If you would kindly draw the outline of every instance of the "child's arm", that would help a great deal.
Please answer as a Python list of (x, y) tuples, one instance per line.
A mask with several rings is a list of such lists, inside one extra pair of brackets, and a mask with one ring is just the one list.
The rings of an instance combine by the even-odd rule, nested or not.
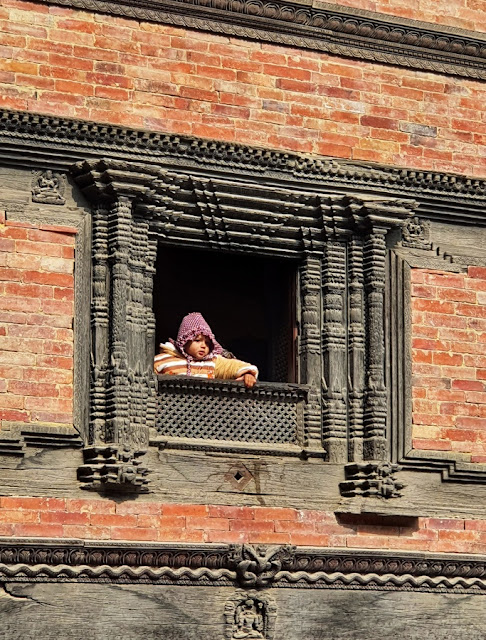
[(235, 379), (238, 381), (244, 381), (245, 387), (250, 388), (251, 388), (255, 385), (257, 380), (255, 375), (252, 373), (248, 372)]
[(222, 379), (227, 379), (240, 380), (244, 381), (246, 387), (250, 388), (253, 387), (256, 382), (258, 375), (258, 371), (257, 367), (246, 362), (236, 359), (228, 359), (221, 356), (217, 356), (215, 362), (215, 378)]

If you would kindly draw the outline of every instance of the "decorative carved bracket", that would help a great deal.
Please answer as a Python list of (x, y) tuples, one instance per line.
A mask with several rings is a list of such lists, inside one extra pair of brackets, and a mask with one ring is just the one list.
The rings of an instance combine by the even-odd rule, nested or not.
[(142, 492), (147, 490), (148, 479), (146, 477), (149, 471), (142, 464), (143, 451), (135, 451), (119, 446), (106, 445), (102, 446), (86, 447), (83, 451), (84, 463), (78, 470), (78, 478), (85, 489), (106, 490), (124, 490), (128, 492)]
[(256, 588), (261, 588), (270, 586), (276, 575), (285, 566), (291, 562), (296, 547), (286, 546), (279, 546), (267, 547), (259, 546), (255, 547), (246, 543), (245, 545), (236, 545), (231, 548), (230, 559), (230, 565), (235, 567), (237, 579), (238, 583), (243, 587)]
[(406, 486), (395, 478), (395, 473), (400, 470), (400, 466), (390, 463), (370, 462), (347, 465), (345, 468), (346, 481), (340, 483), (340, 488), (341, 494), (345, 497), (375, 497), (387, 499), (401, 497), (401, 490)]

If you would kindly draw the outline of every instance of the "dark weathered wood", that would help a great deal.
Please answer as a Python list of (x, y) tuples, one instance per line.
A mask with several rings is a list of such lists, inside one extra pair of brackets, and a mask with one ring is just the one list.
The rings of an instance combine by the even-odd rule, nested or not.
[[(199, 587), (72, 584), (6, 584), (0, 598), (1, 640), (58, 640), (84, 640), (87, 636), (92, 640), (103, 640), (112, 636), (120, 640), (133, 640), (162, 638), (166, 640), (223, 640), (225, 632), (225, 604), (236, 595), (235, 589), (224, 587)], [(392, 637), (420, 640), (427, 638), (434, 640), (483, 640), (486, 617), (484, 596), (374, 591), (272, 589), (264, 591), (276, 604), (275, 640), (371, 640)]]
[[(402, 471), (396, 474), (399, 481), (405, 484), (402, 498), (390, 500), (340, 498), (338, 486), (344, 479), (343, 465), (326, 463), (318, 459), (300, 460), (295, 458), (221, 453), (205, 453), (194, 451), (151, 451), (144, 462), (152, 471), (151, 492), (136, 499), (140, 501), (197, 504), (213, 504), (284, 507), (358, 513), (365, 512), (436, 517), (486, 518), (486, 487), (459, 483), (442, 483), (440, 471), (425, 473)], [(82, 459), (82, 451), (69, 449), (41, 449), (29, 448), (23, 460), (13, 456), (0, 456), (0, 495), (45, 496), (91, 499), (104, 499), (80, 489), (76, 477), (76, 470)], [(239, 490), (228, 478), (228, 472), (242, 462), (253, 476), (247, 484)]]

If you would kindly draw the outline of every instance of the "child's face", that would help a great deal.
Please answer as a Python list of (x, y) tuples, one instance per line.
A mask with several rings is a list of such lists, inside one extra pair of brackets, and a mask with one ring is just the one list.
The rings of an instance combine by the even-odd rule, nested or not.
[(186, 343), (185, 348), (186, 353), (194, 358), (194, 360), (201, 360), (209, 354), (212, 348), (212, 344), (209, 338), (201, 334), (199, 334), (195, 339)]

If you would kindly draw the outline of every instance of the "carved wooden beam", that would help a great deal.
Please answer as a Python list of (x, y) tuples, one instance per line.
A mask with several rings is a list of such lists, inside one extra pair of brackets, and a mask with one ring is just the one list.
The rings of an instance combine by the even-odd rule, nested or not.
[[(275, 0), (271, 2), (246, 0), (139, 0), (133, 3), (126, 0), (56, 0), (56, 4), (142, 20), (181, 26), (314, 50), (327, 52), (331, 54), (473, 78), (486, 78), (486, 37), (480, 33), (377, 13), (323, 2), (302, 4), (297, 2)], [(36, 0), (45, 3), (52, 3), (52, 0)]]
[(214, 585), (256, 587), (272, 587), (406, 590), (466, 593), (470, 596), (486, 593), (486, 573), (484, 556), (474, 555), (416, 553), (403, 551), (354, 550), (346, 551), (333, 549), (292, 547), (212, 544), (197, 545), (130, 542), (118, 543), (95, 541), (28, 540), (11, 538), (0, 543), (0, 577), (3, 582), (71, 582), (139, 584), (173, 584), (201, 586)]

